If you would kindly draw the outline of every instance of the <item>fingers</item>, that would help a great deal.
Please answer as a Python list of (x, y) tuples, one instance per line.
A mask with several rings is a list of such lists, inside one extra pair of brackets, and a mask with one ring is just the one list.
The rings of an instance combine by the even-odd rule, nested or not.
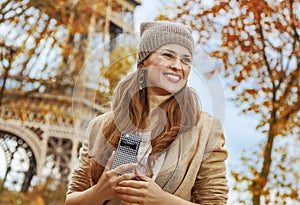
[(142, 196), (144, 195), (140, 193), (144, 191), (136, 187), (127, 187), (119, 186), (119, 185), (115, 188), (115, 192), (118, 194), (126, 195), (135, 196)]
[(149, 178), (145, 175), (145, 171), (141, 170), (137, 168), (137, 169), (134, 170), (135, 176), (136, 174), (136, 179), (142, 181), (149, 181)]
[(135, 178), (135, 175), (132, 173), (126, 173), (128, 174), (124, 174), (118, 177), (118, 179), (119, 183), (118, 184), (120, 183), (125, 180), (131, 180)]
[(124, 180), (131, 180), (135, 178), (135, 174), (133, 173), (128, 173), (121, 175), (120, 176), (119, 171), (114, 170), (110, 170), (105, 172), (104, 173), (103, 175), (106, 180), (113, 184), (118, 184), (120, 182)]
[(125, 164), (115, 168), (114, 170), (111, 170), (119, 174), (126, 171), (130, 170), (134, 170), (137, 166), (137, 164), (135, 163), (128, 163), (130, 164)]
[(125, 205), (126, 204), (141, 204), (138, 202), (142, 202), (140, 199), (144, 197), (138, 194), (137, 190), (128, 188), (127, 189), (123, 189), (123, 188), (118, 187), (115, 189), (117, 197), (119, 197)]
[(144, 204), (143, 201), (144, 200), (137, 196), (131, 196), (129, 197), (123, 197), (123, 199), (121, 199), (122, 204), (125, 205), (137, 205)]
[(141, 192), (143, 191), (136, 189), (129, 188), (127, 187), (126, 189), (121, 187), (118, 187), (115, 189), (117, 197), (119, 197), (121, 200), (123, 204), (131, 204), (129, 205), (138, 204), (146, 204), (142, 202), (144, 200), (146, 195)]
[(130, 180), (134, 179), (135, 176), (134, 173), (130, 173), (122, 175), (119, 175), (119, 174), (115, 172), (110, 170), (111, 171), (105, 171), (99, 181), (99, 183), (108, 188), (110, 188), (111, 191), (114, 191), (116, 187), (117, 187), (119, 183), (125, 180)]
[(127, 202), (123, 200), (121, 200), (121, 203), (124, 205), (141, 205), (139, 203), (135, 203)]
[(149, 182), (151, 179), (144, 175), (135, 175), (135, 178), (140, 181), (144, 181)]
[(118, 184), (118, 188), (121, 190), (123, 190), (123, 188), (130, 187), (135, 189), (139, 189), (146, 188), (149, 186), (149, 182), (144, 181), (130, 180), (125, 180), (125, 179), (121, 181)]

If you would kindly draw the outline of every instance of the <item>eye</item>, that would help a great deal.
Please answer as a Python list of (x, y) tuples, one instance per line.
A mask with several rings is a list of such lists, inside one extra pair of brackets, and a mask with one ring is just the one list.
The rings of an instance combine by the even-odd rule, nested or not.
[(172, 60), (176, 58), (175, 57), (172, 53), (167, 52), (163, 52), (161, 55), (167, 58)]
[(187, 65), (191, 64), (191, 59), (187, 57), (183, 58), (182, 57), (181, 62)]

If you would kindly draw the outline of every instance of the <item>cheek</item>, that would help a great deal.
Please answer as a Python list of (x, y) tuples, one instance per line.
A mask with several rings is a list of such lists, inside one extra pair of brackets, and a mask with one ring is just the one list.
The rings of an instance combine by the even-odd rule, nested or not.
[(185, 78), (186, 80), (189, 76), (191, 71), (191, 68), (187, 68), (184, 70), (185, 76), (184, 74)]
[(155, 58), (150, 56), (149, 58), (144, 61), (144, 66), (147, 67), (164, 67), (168, 66), (168, 63), (158, 57)]

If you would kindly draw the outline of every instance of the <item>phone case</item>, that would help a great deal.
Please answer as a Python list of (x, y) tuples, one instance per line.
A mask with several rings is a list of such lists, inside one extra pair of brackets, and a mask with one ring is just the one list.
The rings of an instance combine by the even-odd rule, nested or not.
[[(141, 136), (135, 134), (123, 132), (122, 131), (121, 135), (116, 152), (112, 168), (113, 169), (121, 165), (129, 163), (136, 163), (137, 161), (138, 152), (141, 140)], [(131, 173), (134, 171), (132, 170), (128, 170), (119, 174), (122, 174), (120, 175), (127, 173)]]

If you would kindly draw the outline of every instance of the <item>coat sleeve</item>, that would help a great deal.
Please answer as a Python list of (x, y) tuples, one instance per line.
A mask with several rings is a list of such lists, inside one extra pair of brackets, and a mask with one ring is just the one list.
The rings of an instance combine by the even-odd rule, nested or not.
[(69, 194), (73, 192), (80, 192), (85, 190), (91, 187), (91, 162), (92, 158), (90, 154), (90, 150), (91, 140), (95, 143), (95, 137), (99, 129), (100, 116), (91, 120), (86, 130), (86, 137), (83, 141), (80, 150), (79, 154), (79, 158), (75, 167), (73, 171), (72, 172), (71, 177), (68, 188), (67, 194)]
[[(105, 166), (108, 160), (111, 155), (113, 149), (110, 145), (102, 136), (100, 130), (102, 125), (104, 121), (110, 113), (106, 113), (91, 120), (88, 127), (86, 131), (86, 139), (84, 140), (80, 149), (78, 162), (71, 175), (71, 179), (68, 188), (67, 194), (74, 192), (80, 192), (85, 190), (96, 184), (101, 174), (100, 173), (100, 168), (103, 172), (102, 166)], [(100, 165), (97, 174), (100, 175), (94, 176), (95, 172), (95, 169), (91, 170), (92, 163), (96, 162)]]
[(90, 172), (90, 158), (88, 154), (88, 142), (86, 141), (84, 141), (81, 148), (80, 147), (79, 159), (76, 166), (73, 171), (71, 175), (71, 179), (69, 184), (67, 194), (69, 194), (73, 192), (80, 192), (90, 188), (90, 176), (89, 178)]
[(228, 189), (226, 175), (226, 166), (225, 161), (228, 155), (227, 150), (224, 148), (225, 140), (222, 127), (220, 121), (215, 118), (211, 118), (210, 134), (208, 137), (207, 144), (206, 144), (202, 162), (199, 170), (197, 176), (194, 186), (192, 190), (192, 201), (199, 204), (204, 205), (215, 204), (222, 205), (227, 203), (227, 199)]

